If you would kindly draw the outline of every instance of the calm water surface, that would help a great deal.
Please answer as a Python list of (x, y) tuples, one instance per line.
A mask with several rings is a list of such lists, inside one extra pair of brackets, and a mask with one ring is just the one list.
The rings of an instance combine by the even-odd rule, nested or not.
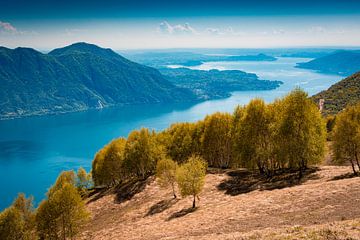
[(235, 106), (239, 104), (246, 104), (251, 98), (261, 97), (268, 102), (284, 95), (296, 86), (300, 86), (311, 95), (323, 90), (343, 78), (342, 76), (320, 74), (313, 71), (294, 68), (296, 63), (310, 60), (301, 58), (280, 58), (276, 62), (209, 62), (194, 68), (206, 70), (215, 68), (220, 70), (235, 69), (256, 73), (261, 79), (280, 80), (284, 82), (278, 89), (267, 91), (234, 92), (232, 96), (226, 99), (207, 101), (195, 105), (183, 104), (164, 104), (133, 106), (128, 106), (120, 108), (114, 108), (61, 115), (34, 117), (4, 121), (0, 121), (0, 181), (1, 185), (0, 198), (0, 210), (9, 205), (13, 200), (18, 192), (24, 192), (28, 194), (32, 194), (37, 202), (44, 198), (46, 190), (55, 180), (60, 171), (64, 170), (75, 169), (82, 166), (89, 171), (93, 156), (98, 150), (112, 139), (122, 136), (127, 136), (130, 131), (142, 127), (146, 127), (158, 130), (164, 129), (172, 123), (182, 121), (196, 121), (211, 113), (218, 111), (225, 111), (232, 112)]

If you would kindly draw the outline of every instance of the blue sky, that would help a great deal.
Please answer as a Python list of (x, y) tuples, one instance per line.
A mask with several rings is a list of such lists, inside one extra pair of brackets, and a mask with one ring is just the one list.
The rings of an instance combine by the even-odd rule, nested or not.
[(223, 0), (219, 1), (189, 0), (178, 1), (120, 0), (95, 1), (87, 0), (64, 0), (60, 1), (50, 0), (0, 0), (0, 44), (8, 47), (27, 46), (45, 50), (79, 41), (85, 41), (116, 49), (160, 48), (212, 47), (223, 48), (299, 47), (316, 46), (360, 46), (360, 0), (343, 0), (335, 1), (331, 0), (273, 1), (258, 0), (246, 1)]

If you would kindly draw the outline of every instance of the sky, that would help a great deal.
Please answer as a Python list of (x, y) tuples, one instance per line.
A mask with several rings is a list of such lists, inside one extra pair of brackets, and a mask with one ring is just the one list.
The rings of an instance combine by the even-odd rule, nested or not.
[(101, 1), (83, 0), (0, 0), (0, 45), (12, 48), (21, 46), (37, 48), (44, 51), (63, 46), (76, 42), (88, 42), (118, 50), (127, 49), (180, 48), (266, 48), (289, 47), (317, 47), (360, 46), (360, 0), (286, 0), (250, 0), (246, 1), (240, 0), (191, 0), (174, 1), (168, 0), (105, 0)]

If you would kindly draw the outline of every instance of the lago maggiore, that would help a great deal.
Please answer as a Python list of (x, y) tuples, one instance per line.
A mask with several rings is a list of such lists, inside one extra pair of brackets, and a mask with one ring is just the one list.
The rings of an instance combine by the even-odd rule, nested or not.
[(204, 101), (194, 105), (190, 103), (162, 104), (153, 104), (117, 107), (66, 114), (35, 117), (0, 121), (1, 134), (0, 139), (0, 172), (1, 180), (8, 185), (9, 190), (1, 193), (1, 207), (3, 208), (10, 204), (17, 192), (23, 192), (34, 195), (37, 201), (41, 200), (48, 189), (62, 170), (76, 169), (81, 166), (87, 169), (91, 169), (91, 163), (96, 152), (107, 143), (113, 139), (121, 136), (126, 137), (130, 131), (144, 127), (156, 130), (162, 130), (177, 122), (192, 122), (202, 119), (207, 115), (218, 111), (223, 112), (232, 112), (236, 106), (246, 104), (252, 99), (258, 97), (268, 102), (283, 96), (293, 89), (298, 86), (311, 95), (326, 89), (344, 77), (339, 75), (319, 73), (313, 70), (295, 68), (297, 63), (306, 62), (312, 59), (304, 58), (280, 57), (276, 61), (256, 62), (251, 61), (231, 62), (207, 62), (201, 65), (189, 68), (204, 70), (218, 69), (223, 70), (240, 70), (258, 75), (262, 79), (283, 81), (281, 86), (273, 90), (232, 92), (230, 97), (222, 99)]

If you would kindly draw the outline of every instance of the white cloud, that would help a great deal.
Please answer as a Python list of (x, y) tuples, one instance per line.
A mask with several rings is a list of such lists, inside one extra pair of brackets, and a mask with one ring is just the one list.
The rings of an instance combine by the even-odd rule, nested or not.
[(280, 35), (285, 33), (285, 30), (281, 29), (274, 29), (273, 32), (274, 35)]
[(222, 35), (223, 34), (219, 29), (215, 28), (207, 28), (206, 31), (208, 34), (213, 35)]
[(320, 26), (314, 26), (310, 28), (309, 31), (311, 33), (325, 33), (326, 31), (326, 29), (324, 27)]
[(4, 22), (0, 21), (0, 32), (11, 33), (16, 34), (14, 33), (18, 33), (18, 30), (11, 24), (7, 22)]
[(197, 33), (195, 29), (192, 27), (191, 27), (189, 23), (174, 25), (169, 24), (167, 21), (164, 21), (160, 23), (158, 28), (158, 32), (164, 34), (179, 34), (177, 35), (185, 34), (189, 35)]

